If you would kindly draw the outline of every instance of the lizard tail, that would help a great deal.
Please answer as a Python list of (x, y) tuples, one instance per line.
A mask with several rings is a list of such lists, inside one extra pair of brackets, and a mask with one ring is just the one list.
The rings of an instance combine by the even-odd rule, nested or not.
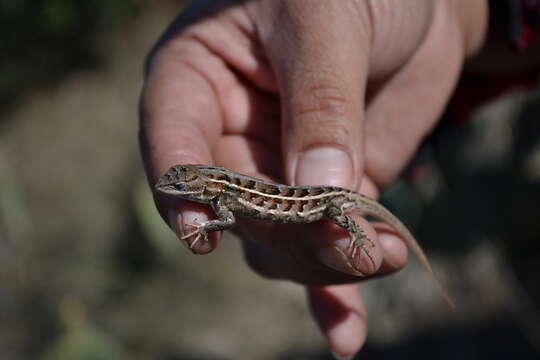
[(357, 203), (364, 204), (357, 209), (364, 215), (368, 215), (386, 223), (392, 227), (404, 240), (429, 274), (443, 298), (450, 308), (455, 309), (455, 305), (448, 293), (442, 285), (442, 284), (435, 274), (429, 261), (423, 250), (415, 238), (407, 228), (401, 221), (382, 205), (376, 201), (367, 197), (360, 195), (363, 198)]

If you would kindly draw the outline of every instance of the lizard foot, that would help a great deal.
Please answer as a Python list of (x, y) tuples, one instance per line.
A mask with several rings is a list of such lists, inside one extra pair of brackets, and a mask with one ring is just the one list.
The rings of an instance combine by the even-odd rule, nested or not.
[[(358, 244), (354, 242), (352, 242), (353, 244), (351, 253), (351, 257), (354, 261), (355, 256), (358, 250), (363, 251), (369, 259), (371, 263), (373, 271), (375, 271), (376, 267), (375, 263), (369, 251), (366, 247), (364, 243)], [(368, 239), (370, 244), (372, 249), (374, 246), (373, 242), (368, 238), (366, 239)]]
[[(358, 245), (357, 240), (352, 237), (351, 237), (348, 245), (348, 249), (353, 249), (353, 255), (358, 247), (364, 249), (364, 251), (367, 251), (363, 242), (359, 244)], [(362, 239), (362, 240), (366, 240), (370, 245), (371, 249), (375, 247), (375, 245), (371, 238), (367, 236), (363, 236)]]
[(200, 240), (202, 237), (205, 242), (208, 241), (208, 234), (204, 228), (204, 223), (199, 223), (197, 219), (195, 219), (192, 224), (187, 224), (187, 226), (189, 226), (193, 228), (195, 228), (195, 230), (189, 233), (182, 236), (180, 240), (186, 240), (195, 235), (196, 235), (195, 240), (189, 244), (189, 248), (193, 250), (194, 247)]

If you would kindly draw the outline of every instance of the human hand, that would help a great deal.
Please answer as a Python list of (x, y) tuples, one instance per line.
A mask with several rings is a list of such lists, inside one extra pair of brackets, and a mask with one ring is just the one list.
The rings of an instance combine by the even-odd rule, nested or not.
[[(486, 24), (486, 5), (484, 1), (433, 0), (399, 1), (254, 0), (250, 1), (198, 1), (189, 6), (172, 24), (149, 56), (146, 79), (141, 99), (141, 146), (151, 184), (173, 164), (218, 164), (240, 173), (295, 185), (336, 185), (359, 191), (373, 197), (397, 176), (415, 151), (422, 138), (433, 127), (455, 84), (465, 57), (480, 46)], [(312, 311), (333, 352), (341, 357), (352, 356), (364, 343), (366, 332), (366, 315), (356, 283), (375, 272), (365, 255), (356, 262), (334, 248), (346, 248), (349, 240), (346, 233), (325, 223), (305, 225), (277, 225), (239, 219), (237, 231), (243, 241), (247, 262), (258, 272), (267, 277), (289, 279), (307, 285)], [(376, 245), (369, 251), (377, 266), (376, 276), (393, 272), (405, 265), (407, 249), (401, 240), (383, 229), (375, 229), (362, 218), (355, 217)], [(185, 225), (214, 216), (208, 207), (190, 202), (180, 202), (156, 195), (156, 203), (162, 215), (180, 237)], [(207, 253), (217, 246), (220, 234), (213, 233), (207, 243), (200, 242), (192, 249), (198, 253)]]

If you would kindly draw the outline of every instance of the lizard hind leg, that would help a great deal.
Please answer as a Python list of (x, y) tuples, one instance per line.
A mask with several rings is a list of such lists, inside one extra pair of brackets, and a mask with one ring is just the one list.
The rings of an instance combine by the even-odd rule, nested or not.
[(364, 252), (369, 259), (374, 270), (376, 267), (375, 263), (365, 243), (370, 243), (372, 249), (374, 247), (374, 243), (361, 227), (349, 216), (344, 214), (343, 210), (337, 206), (332, 206), (327, 209), (325, 215), (328, 219), (348, 232), (350, 239), (348, 249), (352, 249), (351, 254), (353, 261), (359, 248), (362, 252)]

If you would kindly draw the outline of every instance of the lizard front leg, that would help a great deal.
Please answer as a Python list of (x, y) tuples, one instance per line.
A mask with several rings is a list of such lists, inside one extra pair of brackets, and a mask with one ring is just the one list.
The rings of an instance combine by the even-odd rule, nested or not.
[(219, 198), (215, 198), (210, 204), (218, 218), (218, 219), (211, 220), (200, 223), (196, 220), (191, 224), (186, 225), (192, 227), (196, 230), (182, 236), (180, 240), (186, 240), (192, 236), (197, 235), (194, 241), (188, 246), (191, 250), (202, 237), (206, 241), (208, 241), (208, 234), (209, 232), (226, 230), (234, 226), (236, 222), (233, 212), (228, 209)]
[(369, 242), (373, 247), (374, 245), (371, 239), (367, 235), (362, 227), (361, 227), (354, 221), (352, 217), (345, 215), (343, 209), (337, 205), (329, 205), (325, 212), (325, 217), (348, 232), (350, 239), (349, 248), (353, 248), (351, 256), (352, 256), (353, 260), (357, 250), (358, 249), (362, 250), (367, 255), (371, 262), (374, 270), (375, 268), (375, 263), (371, 255), (366, 247), (366, 242)]

